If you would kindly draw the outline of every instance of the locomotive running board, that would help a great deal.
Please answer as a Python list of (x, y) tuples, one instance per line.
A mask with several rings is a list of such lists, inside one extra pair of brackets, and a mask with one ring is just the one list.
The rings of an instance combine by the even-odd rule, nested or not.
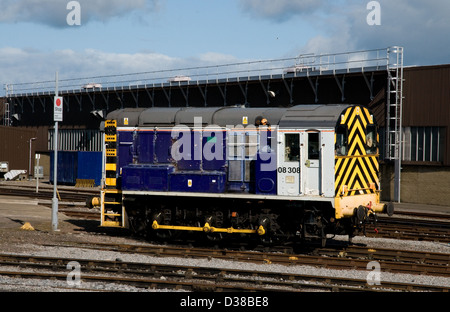
[(132, 195), (135, 196), (159, 196), (182, 197), (194, 197), (223, 198), (238, 199), (261, 200), (275, 200), (280, 201), (284, 200), (293, 201), (314, 201), (329, 202), (334, 208), (334, 203), (335, 197), (328, 197), (317, 195), (299, 195), (295, 196), (275, 195), (250, 194), (238, 193), (214, 193), (192, 192), (182, 192), (160, 191), (138, 191), (122, 190), (122, 194), (126, 196)]
[(236, 233), (253, 234), (264, 235), (266, 232), (263, 226), (261, 224), (257, 230), (249, 229), (234, 229), (233, 227), (229, 228), (221, 228), (211, 227), (208, 222), (202, 227), (180, 226), (164, 225), (160, 225), (155, 219), (152, 224), (152, 228), (155, 230), (163, 229), (170, 230), (193, 231), (209, 233), (231, 233), (229, 234)]

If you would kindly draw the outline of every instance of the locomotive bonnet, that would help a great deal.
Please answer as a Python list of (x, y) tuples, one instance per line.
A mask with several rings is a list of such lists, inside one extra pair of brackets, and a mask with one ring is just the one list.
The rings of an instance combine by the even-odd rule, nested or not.
[(105, 181), (101, 194), (102, 226), (125, 227), (144, 236), (166, 239), (188, 232), (196, 232), (213, 241), (234, 237), (256, 238), (266, 243), (319, 238), (324, 245), (328, 234), (348, 234), (350, 238), (368, 222), (376, 221), (376, 214), (382, 212), (393, 213), (393, 205), (380, 203), (379, 158), (379, 138), (376, 120), (368, 108), (358, 105), (299, 105), (287, 108), (249, 108), (243, 107), (129, 108), (112, 111), (105, 122)]

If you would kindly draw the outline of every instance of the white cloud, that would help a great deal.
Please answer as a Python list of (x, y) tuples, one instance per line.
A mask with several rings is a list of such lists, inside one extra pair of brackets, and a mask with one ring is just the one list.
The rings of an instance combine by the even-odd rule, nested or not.
[(254, 15), (276, 21), (278, 23), (287, 19), (308, 17), (307, 21), (314, 27), (320, 30), (321, 34), (309, 39), (308, 43), (304, 47), (300, 48), (301, 52), (328, 53), (378, 48), (383, 48), (395, 45), (403, 46), (405, 50), (405, 64), (437, 64), (450, 62), (450, 54), (448, 50), (450, 43), (450, 23), (448, 23), (448, 16), (450, 12), (450, 0), (432, 0), (428, 1), (416, 0), (379, 0), (381, 11), (381, 26), (371, 26), (367, 24), (367, 15), (371, 12), (366, 8), (369, 1), (353, 0), (342, 0), (338, 1), (324, 0), (318, 1), (300, 0), (294, 1), (284, 0), (280, 1), (260, 0), (240, 0), (244, 10)]
[(447, 47), (450, 46), (450, 36), (447, 35), (450, 31), (450, 24), (447, 22), (450, 11), (450, 2), (446, 0), (432, 0), (428, 1), (410, 0), (402, 0), (390, 1), (385, 0), (380, 1), (381, 7), (381, 26), (369, 26), (364, 21), (360, 19), (360, 14), (368, 14), (366, 10), (359, 11), (355, 9), (347, 18), (347, 22), (351, 39), (356, 43), (358, 47), (368, 48), (398, 45), (405, 47), (405, 59), (406, 63), (413, 64), (448, 63), (450, 60), (450, 54)]
[(290, 18), (295, 15), (299, 15), (306, 14), (313, 12), (322, 7), (323, 9), (324, 0), (276, 0), (278, 1), (270, 0), (240, 0), (240, 4), (244, 11), (247, 11), (256, 16), (265, 18), (269, 18), (280, 22)]
[[(80, 52), (67, 49), (47, 52), (6, 47), (0, 49), (0, 84), (15, 84), (14, 92), (20, 92), (20, 88), (28, 88), (33, 85), (20, 85), (21, 83), (49, 81), (48, 86), (53, 87), (55, 74), (58, 70), (60, 80), (87, 78), (73, 81), (63, 82), (61, 86), (68, 85), (72, 87), (80, 86), (88, 80), (100, 81), (106, 84), (116, 82), (118, 86), (145, 82), (151, 83), (165, 81), (170, 77), (177, 75), (194, 75), (199, 71), (183, 71), (178, 69), (193, 68), (199, 66), (206, 66), (238, 62), (233, 56), (224, 54), (210, 52), (201, 55), (183, 58), (179, 58), (157, 53), (136, 53), (132, 54), (122, 53), (112, 53), (91, 49), (87, 49)], [(110, 75), (115, 75), (115, 77), (104, 77)]]
[[(450, 53), (448, 49), (450, 45), (450, 24), (447, 16), (450, 11), (450, 0), (398, 0), (394, 1), (380, 0), (381, 8), (381, 26), (367, 26), (366, 17), (369, 12), (366, 7), (369, 1), (351, 0), (341, 0), (337, 1), (325, 0), (316, 1), (308, 0), (239, 0), (243, 10), (258, 18), (265, 18), (282, 26), (284, 20), (298, 18), (307, 19), (318, 31), (319, 35), (310, 37), (306, 44), (290, 52), (289, 56), (304, 53), (328, 53), (388, 47), (394, 45), (405, 46), (405, 64), (435, 64), (450, 63)], [(97, 49), (74, 50), (68, 49), (55, 51), (9, 47), (6, 42), (4, 47), (0, 49), (0, 84), (19, 82), (53, 80), (55, 71), (59, 70), (60, 78), (91, 77), (108, 75), (146, 72), (193, 67), (235, 63), (241, 61), (230, 55), (214, 52), (207, 52), (193, 56), (175, 57), (160, 53), (119, 53), (107, 52)], [(66, 26), (67, 1), (53, 0), (1, 0), (0, 23), (11, 23), (27, 21), (58, 27)], [(80, 0), (82, 8), (82, 24), (94, 20), (106, 20), (126, 14), (148, 10), (156, 10), (160, 0), (132, 0), (128, 1), (110, 0)], [(293, 36), (292, 41), (294, 46), (297, 39)], [(132, 79), (129, 75), (123, 79)], [(167, 75), (176, 73), (169, 71)]]
[[(65, 1), (57, 0), (0, 0), (0, 22), (7, 23), (27, 22), (43, 24), (54, 27), (64, 27), (68, 26), (66, 20), (67, 15), (70, 11), (66, 7), (69, 0)], [(93, 20), (106, 21), (112, 18), (125, 15), (134, 12), (145, 12), (149, 10), (155, 10), (158, 6), (158, 0), (129, 0), (125, 1), (119, 0), (78, 0), (81, 8), (81, 25), (84, 25)]]

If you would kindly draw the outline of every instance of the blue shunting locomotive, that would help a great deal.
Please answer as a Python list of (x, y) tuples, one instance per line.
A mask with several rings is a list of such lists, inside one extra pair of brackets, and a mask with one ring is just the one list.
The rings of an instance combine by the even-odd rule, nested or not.
[(186, 232), (202, 232), (205, 237), (215, 241), (230, 237), (256, 237), (266, 243), (298, 239), (319, 238), (325, 244), (327, 234), (348, 234), (350, 238), (367, 222), (376, 220), (376, 212), (393, 213), (393, 203), (381, 204), (380, 199), (378, 132), (375, 118), (366, 107), (355, 105), (299, 105), (288, 108), (211, 107), (199, 108), (130, 108), (117, 110), (108, 114), (105, 124), (105, 183), (101, 193), (101, 225), (108, 227), (127, 227), (137, 234), (166, 239)]

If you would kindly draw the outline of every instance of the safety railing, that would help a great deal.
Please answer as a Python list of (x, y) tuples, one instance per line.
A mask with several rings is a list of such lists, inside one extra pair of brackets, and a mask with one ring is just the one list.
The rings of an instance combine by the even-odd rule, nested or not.
[[(390, 57), (389, 59), (390, 48), (378, 49), (328, 54), (302, 54), (295, 57), (278, 59), (263, 60), (214, 65), (167, 69), (156, 69), (152, 71), (111, 75), (105, 75), (77, 78), (59, 79), (59, 90), (61, 94), (74, 92), (103, 91), (139, 88), (148, 88), (158, 86), (185, 85), (216, 83), (220, 82), (278, 78), (286, 78), (303, 76), (383, 70), (389, 68)], [(43, 81), (5, 84), (4, 88), (7, 97), (53, 94), (54, 90), (55, 80), (50, 79)], [(62, 77), (65, 73), (60, 73)]]

